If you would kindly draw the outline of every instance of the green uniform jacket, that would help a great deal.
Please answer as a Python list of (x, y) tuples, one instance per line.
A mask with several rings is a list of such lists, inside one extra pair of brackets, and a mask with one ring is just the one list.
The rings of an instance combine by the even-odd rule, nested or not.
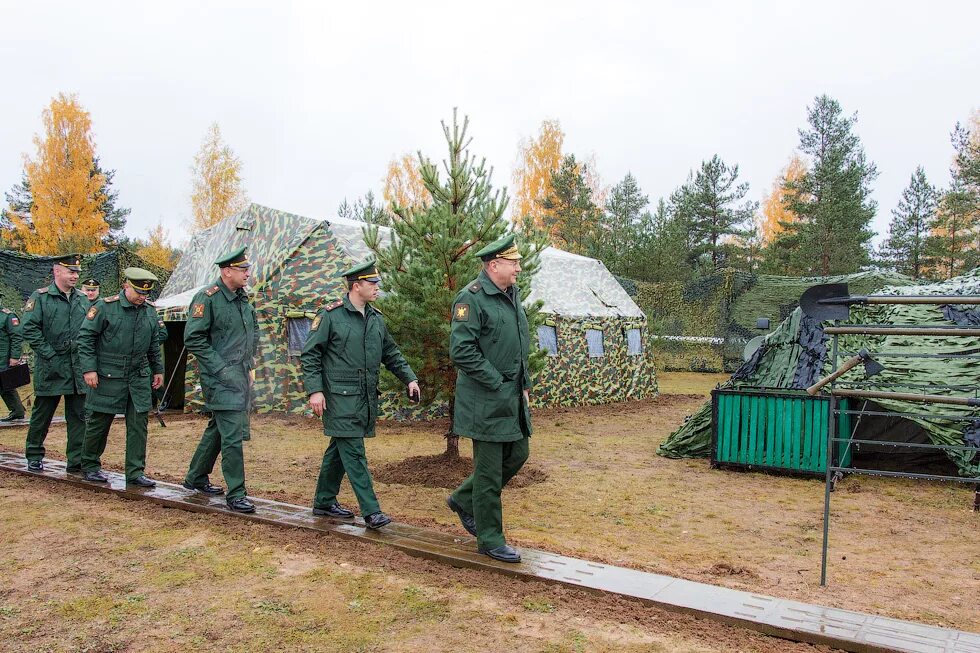
[(36, 396), (55, 396), (87, 393), (87, 387), (84, 383), (78, 364), (76, 338), (88, 308), (88, 299), (79, 291), (73, 288), (66, 297), (53, 283), (48, 287), (33, 292), (25, 305), (22, 323), (23, 337), (35, 353), (34, 386)]
[(12, 312), (8, 309), (4, 308), (0, 310), (0, 370), (8, 367), (9, 359), (13, 358), (18, 359), (22, 356), (22, 346), (23, 340), (19, 318)]
[(227, 288), (219, 278), (213, 286), (196, 293), (189, 308), (184, 340), (187, 351), (194, 355), (199, 363), (200, 375), (206, 410), (221, 410), (244, 411), (249, 408), (249, 371), (254, 368), (254, 360), (258, 345), (258, 326), (256, 313), (243, 289), (234, 292)]
[(126, 412), (128, 397), (132, 398), (135, 411), (139, 413), (148, 412), (152, 405), (152, 374), (163, 374), (159, 343), (160, 334), (155, 309), (148, 303), (138, 306), (131, 303), (122, 291), (119, 295), (96, 301), (89, 309), (78, 336), (79, 363), (82, 373), (97, 371), (99, 378), (98, 388), (87, 390), (86, 409), (97, 412), (117, 414)]
[(457, 295), (453, 310), (450, 341), (450, 357), (457, 370), (453, 423), (454, 433), (480, 441), (503, 442), (515, 441), (531, 435), (529, 408), (523, 398), (523, 390), (531, 388), (528, 368), (529, 332), (526, 314), (519, 300), (516, 285), (504, 293), (482, 271), (480, 276)]
[(378, 409), (378, 382), (381, 363), (405, 385), (418, 379), (388, 331), (380, 312), (368, 303), (363, 316), (350, 302), (348, 295), (324, 308), (314, 319), (301, 358), (304, 383), (307, 395), (322, 391), (327, 399), (323, 421), (325, 434), (334, 437), (374, 437)]

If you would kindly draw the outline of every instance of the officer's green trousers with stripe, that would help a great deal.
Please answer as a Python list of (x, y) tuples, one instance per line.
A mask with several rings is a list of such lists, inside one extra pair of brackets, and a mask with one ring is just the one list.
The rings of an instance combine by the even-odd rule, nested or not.
[[(143, 475), (145, 471), (148, 418), (148, 412), (138, 413), (131, 398), (127, 402), (125, 417), (126, 435), (125, 458), (125, 479), (131, 481)], [(114, 419), (114, 413), (89, 411), (81, 459), (82, 472), (93, 472), (101, 469), (101, 457), (105, 450), (109, 431)]]
[(209, 481), (209, 475), (213, 470), (219, 452), (222, 458), (221, 467), (226, 486), (226, 500), (231, 500), (246, 496), (244, 464), (242, 446), (242, 440), (248, 426), (248, 415), (245, 411), (215, 410), (212, 414), (199, 445), (193, 456), (184, 482), (195, 487), (204, 487)]
[(501, 496), (502, 489), (521, 468), (528, 458), (529, 452), (529, 437), (509, 442), (492, 442), (473, 440), (473, 472), (452, 495), (455, 502), (475, 517), (479, 548), (486, 550), (493, 549), (506, 544), (503, 530)]

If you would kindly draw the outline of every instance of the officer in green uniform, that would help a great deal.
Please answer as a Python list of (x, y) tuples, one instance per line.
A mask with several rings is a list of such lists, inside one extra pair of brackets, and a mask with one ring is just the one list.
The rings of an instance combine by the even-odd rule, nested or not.
[(35, 399), (26, 440), (25, 450), (29, 471), (43, 470), (44, 442), (61, 396), (65, 396), (65, 415), (67, 426), (67, 471), (73, 473), (80, 472), (82, 444), (85, 430), (85, 386), (78, 364), (76, 338), (89, 307), (86, 298), (76, 287), (81, 267), (81, 259), (79, 254), (58, 258), (53, 266), (54, 282), (49, 286), (34, 291), (25, 305), (22, 323), (23, 337), (35, 353), (35, 366), (33, 378)]
[(83, 281), (81, 285), (82, 292), (86, 297), (90, 308), (99, 298), (101, 289), (99, 281), (93, 278), (90, 278)]
[(520, 553), (506, 543), (503, 531), (501, 499), (502, 488), (521, 468), (528, 458), (531, 429), (528, 395), (530, 380), (528, 368), (529, 342), (528, 321), (516, 285), (521, 256), (514, 242), (514, 235), (507, 235), (476, 253), (484, 262), (480, 275), (457, 295), (453, 308), (450, 343), (450, 357), (457, 370), (453, 426), (456, 434), (473, 439), (473, 473), (447, 498), (447, 504), (459, 517), (464, 528), (478, 539), (478, 551), (503, 562), (520, 562)]
[(115, 415), (125, 413), (126, 429), (125, 476), (127, 483), (141, 487), (153, 487), (156, 483), (144, 475), (145, 465), (148, 415), (151, 405), (151, 391), (163, 385), (163, 365), (161, 360), (159, 321), (154, 308), (147, 298), (157, 282), (155, 275), (141, 268), (131, 267), (124, 271), (125, 283), (120, 294), (100, 300), (90, 307), (78, 336), (79, 362), (88, 391), (86, 405), (88, 417), (82, 455), (82, 470), (86, 481), (107, 482), (107, 477), (102, 473), (100, 458), (105, 450), (107, 437)]
[(378, 298), (378, 284), (381, 280), (373, 259), (343, 271), (349, 290), (345, 297), (329, 304), (315, 316), (301, 359), (305, 387), (313, 412), (323, 418), (324, 434), (331, 438), (323, 457), (313, 503), (313, 513), (343, 519), (353, 518), (353, 513), (339, 505), (336, 498), (345, 472), (357, 499), (367, 528), (378, 529), (390, 523), (392, 519), (381, 511), (366, 461), (364, 438), (374, 436), (378, 407), (378, 382), (381, 363), (407, 386), (410, 397), (420, 398), (420, 391), (417, 378), (388, 331), (381, 313), (370, 304)]
[(250, 265), (243, 247), (215, 260), (220, 269), (220, 277), (214, 284), (196, 294), (190, 305), (184, 338), (186, 349), (197, 358), (206, 408), (211, 416), (184, 480), (185, 487), (216, 496), (225, 491), (208, 480), (220, 451), (222, 459), (221, 468), (227, 487), (226, 503), (232, 511), (248, 513), (256, 511), (246, 495), (242, 440), (247, 427), (248, 398), (258, 339), (257, 314), (249, 302), (245, 290), (250, 274)]
[[(22, 353), (22, 344), (23, 340), (19, 317), (7, 308), (0, 308), (0, 371), (19, 364)], [(25, 415), (25, 409), (22, 403), (17, 388), (0, 393), (0, 397), (10, 412), (6, 417), (0, 418), (0, 422), (9, 422), (23, 419)]]

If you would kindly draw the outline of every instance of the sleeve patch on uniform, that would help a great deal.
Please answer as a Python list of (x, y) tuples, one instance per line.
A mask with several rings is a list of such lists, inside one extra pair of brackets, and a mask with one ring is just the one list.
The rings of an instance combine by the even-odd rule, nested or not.
[(96, 317), (98, 311), (97, 307), (93, 306), (88, 310), (87, 315), (86, 314), (87, 319), (92, 320)]
[(32, 297), (31, 299), (29, 299), (25, 305), (24, 310), (26, 311), (32, 311), (35, 305), (35, 301)]
[(203, 303), (195, 303), (192, 307), (192, 318), (200, 318), (204, 316), (205, 307)]
[(458, 303), (454, 306), (453, 319), (456, 321), (460, 321), (460, 322), (468, 320), (470, 308), (469, 304), (462, 303)]
[(159, 327), (162, 329), (164, 329), (166, 328), (165, 324), (163, 320), (158, 320)]
[(10, 319), (12, 325), (14, 326), (18, 326), (19, 324), (19, 320), (16, 316), (12, 316)]
[(317, 315), (314, 319), (311, 325), (310, 330), (315, 332), (318, 328), (321, 322), (321, 315)]

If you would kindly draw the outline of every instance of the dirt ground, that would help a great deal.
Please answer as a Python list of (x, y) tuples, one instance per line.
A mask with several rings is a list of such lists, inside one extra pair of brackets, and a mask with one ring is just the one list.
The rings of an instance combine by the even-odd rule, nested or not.
[[(980, 532), (980, 514), (971, 512), (972, 491), (959, 485), (854, 477), (843, 480), (833, 500), (828, 588), (819, 587), (823, 481), (710, 469), (706, 460), (668, 460), (655, 455), (657, 445), (705, 400), (706, 393), (725, 377), (719, 375), (664, 374), (660, 377), (662, 395), (657, 400), (581, 409), (535, 411), (530, 468), (542, 475), (523, 487), (508, 487), (504, 492), (505, 522), (509, 540), (515, 544), (782, 597), (980, 632), (980, 556), (976, 555), (976, 534)], [(325, 441), (317, 422), (300, 417), (271, 417), (253, 419), (253, 440), (245, 445), (249, 494), (309, 505)], [(443, 507), (446, 489), (386, 482), (381, 472), (414, 456), (433, 456), (443, 452), (445, 424), (381, 424), (378, 437), (366, 441), (382, 507), (400, 521), (457, 533), (461, 531), (455, 516)], [(47, 557), (64, 551), (55, 544), (65, 524), (75, 524), (56, 515), (63, 501), (44, 498), (54, 491), (22, 486), (5, 474), (0, 482), (5, 487), (2, 505), (19, 502), (44, 535), (21, 542), (14, 521), (22, 518), (22, 511), (0, 511), (5, 537), (19, 544), (44, 543)], [(148, 474), (162, 480), (180, 481), (203, 428), (203, 419), (193, 416), (170, 421), (164, 430), (151, 421)], [(683, 641), (602, 642), (596, 632), (579, 630), (588, 641), (582, 644), (543, 626), (531, 650), (714, 650), (686, 629)], [(101, 497), (79, 497), (82, 515), (95, 511), (114, 525), (101, 531), (101, 538), (122, 538), (114, 524), (156, 513)], [(344, 551), (357, 551), (368, 575), (378, 573), (371, 556), (387, 562), (398, 557), (392, 552), (342, 545)], [(105, 458), (105, 467), (118, 470), (122, 462), (122, 424), (114, 426)], [(23, 451), (24, 428), (0, 430), (0, 449)], [(48, 440), (51, 457), (60, 457), (64, 446), (64, 426), (53, 427)], [(12, 618), (3, 610), (18, 609), (19, 602), (0, 595), (0, 629)], [(37, 563), (12, 562), (26, 580), (42, 572)], [(299, 535), (262, 531), (268, 541), (306, 541)], [(569, 620), (563, 598), (542, 614)], [(497, 577), (474, 584), (491, 595), (503, 581)], [(720, 651), (765, 646), (754, 640), (721, 647)], [(166, 514), (166, 528), (196, 517)], [(320, 549), (338, 550), (342, 542), (310, 543)], [(341, 493), (341, 502), (355, 504), (346, 484)], [(497, 642), (492, 647), (507, 651), (517, 639)], [(142, 545), (143, 555), (162, 556), (152, 545)], [(213, 537), (237, 526), (222, 522)], [(516, 621), (524, 624), (529, 610), (519, 609)], [(622, 617), (615, 609), (607, 616), (621, 625)], [(386, 650), (387, 643), (373, 644), (364, 650)], [(460, 452), (469, 457), (471, 448), (464, 439)], [(400, 562), (384, 573), (402, 574)]]

